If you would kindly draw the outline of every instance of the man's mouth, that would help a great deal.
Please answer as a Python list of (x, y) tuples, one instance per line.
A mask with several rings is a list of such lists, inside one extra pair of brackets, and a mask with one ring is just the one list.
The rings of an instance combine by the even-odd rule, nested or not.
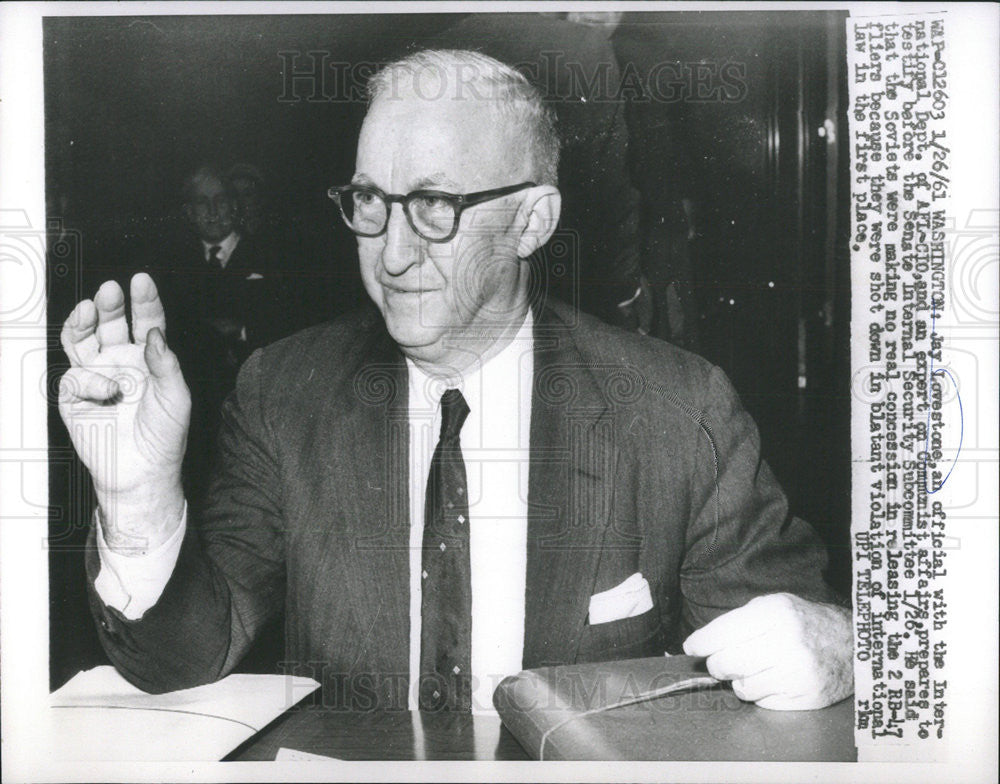
[(382, 283), (382, 287), (387, 293), (397, 295), (419, 295), (432, 293), (438, 289), (430, 288), (409, 288), (390, 285)]

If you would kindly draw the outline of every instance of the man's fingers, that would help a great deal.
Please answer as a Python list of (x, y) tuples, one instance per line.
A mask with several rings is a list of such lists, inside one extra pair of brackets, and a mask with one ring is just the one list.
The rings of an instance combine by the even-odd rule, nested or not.
[(741, 699), (748, 702), (757, 702), (776, 695), (783, 695), (784, 685), (779, 668), (772, 668), (744, 678), (733, 680), (731, 685), (735, 694)]
[(98, 343), (102, 348), (108, 346), (129, 343), (128, 326), (126, 318), (125, 301), (124, 293), (116, 281), (106, 281), (99, 289), (94, 300), (97, 310), (98, 319), (97, 334)]
[[(106, 281), (99, 289), (93, 301), (85, 299), (79, 303), (64, 324), (61, 336), (62, 345), (73, 366), (87, 365), (95, 361), (101, 348), (129, 343), (129, 329), (126, 314), (124, 293), (116, 281)], [(148, 274), (140, 273), (132, 277), (131, 288), (133, 335), (136, 343), (144, 344), (151, 329), (165, 330), (165, 313), (154, 282)]]
[(99, 347), (96, 335), (97, 321), (97, 312), (94, 304), (90, 299), (80, 301), (64, 323), (60, 338), (63, 349), (73, 366), (87, 365), (95, 360), (99, 352)]
[(766, 709), (778, 711), (813, 710), (828, 706), (829, 702), (818, 698), (814, 695), (800, 695), (775, 694), (755, 700), (758, 706)]
[(158, 329), (161, 333), (165, 332), (166, 326), (164, 309), (154, 282), (147, 273), (138, 273), (131, 279), (130, 290), (132, 309), (132, 329), (134, 341), (138, 344), (146, 344), (148, 332), (152, 329)]
[(156, 327), (149, 331), (146, 345), (144, 351), (144, 356), (151, 375), (152, 380), (157, 389), (172, 403), (178, 405), (187, 404), (189, 397), (179, 362), (175, 354), (168, 347), (161, 331)]
[(694, 632), (686, 639), (683, 645), (684, 652), (689, 655), (700, 656), (710, 656), (721, 650), (742, 644), (767, 632), (774, 624), (775, 620), (771, 603), (765, 601), (768, 597), (761, 597), (720, 616)]
[(74, 367), (67, 371), (60, 381), (59, 394), (59, 400), (60, 406), (83, 402), (103, 403), (113, 399), (121, 393), (118, 383), (112, 379), (97, 372), (80, 367)]
[(735, 680), (747, 678), (782, 664), (787, 654), (787, 645), (769, 633), (740, 644), (722, 649), (707, 657), (706, 665), (711, 675), (721, 680)]

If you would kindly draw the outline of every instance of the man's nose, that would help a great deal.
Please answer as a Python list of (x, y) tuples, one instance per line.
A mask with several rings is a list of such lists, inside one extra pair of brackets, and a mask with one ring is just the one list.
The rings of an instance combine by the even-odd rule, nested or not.
[(382, 252), (382, 258), (383, 266), (390, 275), (402, 275), (410, 266), (420, 263), (423, 253), (422, 240), (413, 230), (407, 220), (401, 204), (391, 204), (385, 237), (385, 245)]

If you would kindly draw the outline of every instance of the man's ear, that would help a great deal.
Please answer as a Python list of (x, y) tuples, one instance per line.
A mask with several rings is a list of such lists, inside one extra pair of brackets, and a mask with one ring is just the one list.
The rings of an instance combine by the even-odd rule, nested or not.
[(519, 258), (526, 258), (544, 245), (555, 231), (561, 213), (561, 195), (558, 189), (551, 185), (540, 185), (528, 190), (522, 204), (522, 214), (525, 218), (522, 231), (518, 241), (517, 254)]

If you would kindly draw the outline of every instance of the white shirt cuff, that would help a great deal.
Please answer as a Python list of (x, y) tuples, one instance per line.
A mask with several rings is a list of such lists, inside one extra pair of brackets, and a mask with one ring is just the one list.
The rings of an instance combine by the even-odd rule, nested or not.
[(98, 595), (106, 605), (120, 611), (127, 620), (137, 620), (158, 601), (174, 569), (182, 544), (186, 528), (187, 507), (185, 503), (181, 521), (175, 532), (163, 543), (155, 549), (143, 555), (127, 556), (113, 552), (106, 543), (100, 518), (99, 510), (95, 510), (95, 519), (97, 546), (101, 567), (94, 584)]

